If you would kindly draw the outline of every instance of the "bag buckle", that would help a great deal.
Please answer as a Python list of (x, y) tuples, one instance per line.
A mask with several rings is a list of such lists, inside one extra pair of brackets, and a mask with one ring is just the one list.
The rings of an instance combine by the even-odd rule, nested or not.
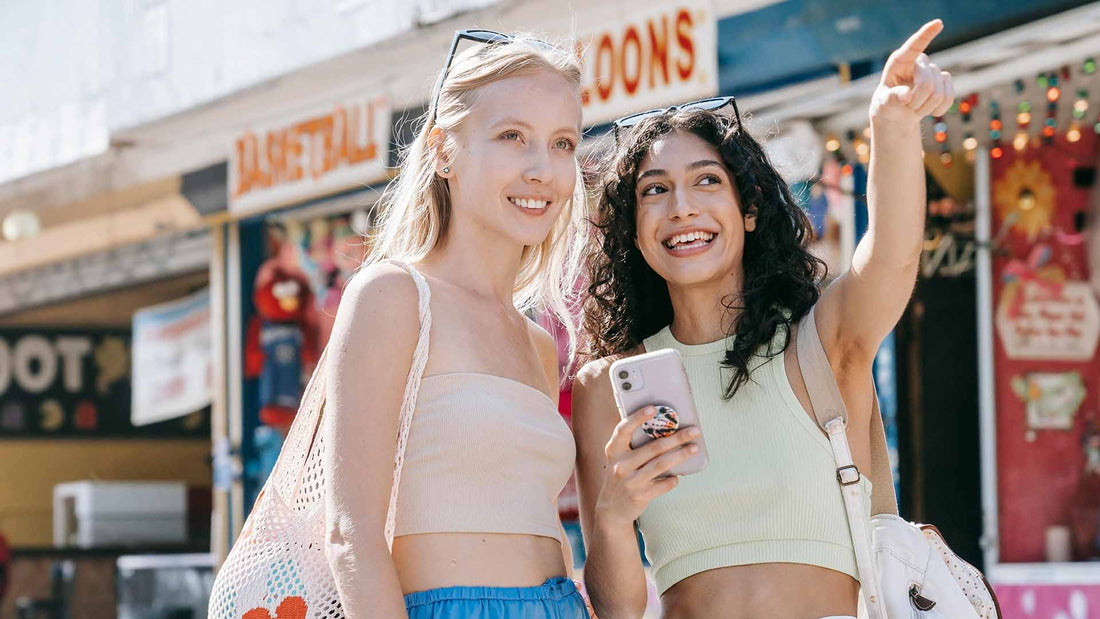
[(920, 593), (920, 588), (916, 585), (912, 585), (909, 591), (909, 596), (914, 607), (918, 610), (923, 612), (927, 612), (933, 609), (936, 605), (936, 601), (923, 597)]
[(850, 486), (858, 483), (861, 479), (861, 475), (858, 469), (855, 465), (847, 465), (837, 469), (836, 474), (837, 479), (841, 486)]

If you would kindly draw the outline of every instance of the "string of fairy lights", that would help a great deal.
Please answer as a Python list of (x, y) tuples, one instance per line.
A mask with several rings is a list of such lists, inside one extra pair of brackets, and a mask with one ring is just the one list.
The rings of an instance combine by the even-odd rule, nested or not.
[[(949, 168), (961, 150), (969, 162), (973, 160), (980, 145), (986, 145), (992, 158), (1002, 158), (1009, 147), (1018, 151), (1053, 144), (1058, 133), (1063, 130), (1065, 141), (1072, 143), (1080, 141), (1085, 131), (1100, 134), (1100, 115), (1090, 114), (1090, 92), (1100, 92), (1100, 84), (1093, 84), (1097, 75), (1097, 61), (1091, 57), (1084, 60), (1076, 68), (1069, 65), (1037, 74), (1033, 82), (1019, 78), (1012, 82), (1006, 100), (1006, 88), (994, 89), (985, 93), (971, 93), (957, 100), (944, 116), (930, 119), (930, 130), (925, 137), (925, 151), (939, 152), (939, 162)], [(841, 163), (843, 172), (850, 173), (853, 162), (868, 164), (870, 157), (870, 127), (861, 130), (849, 129), (841, 135), (828, 135), (825, 142), (825, 149)], [(1006, 125), (1005, 114), (1014, 108), (1014, 131)]]

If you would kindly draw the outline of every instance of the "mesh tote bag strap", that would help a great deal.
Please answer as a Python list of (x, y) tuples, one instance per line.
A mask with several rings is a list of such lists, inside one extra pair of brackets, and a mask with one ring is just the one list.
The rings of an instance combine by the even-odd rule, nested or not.
[[(284, 447), (280, 451), (266, 485), (277, 488), (286, 497), (293, 497), (300, 486), (303, 476), (304, 463), (314, 447), (320, 428), (325, 398), (327, 382), (326, 361), (328, 350), (327, 345), (321, 352), (315, 369), (305, 387), (297, 413), (287, 434)], [(287, 466), (294, 467), (287, 470)]]
[[(326, 345), (320, 356), (317, 366), (304, 391), (299, 411), (287, 435), (287, 440), (274, 466), (267, 485), (274, 487), (289, 501), (298, 496), (311, 468), (306, 464), (316, 458), (315, 450), (320, 434), (326, 395), (327, 378), (326, 361), (328, 349)], [(395, 511), (403, 457), (420, 382), (427, 358), (431, 318), (430, 309), (430, 289), (424, 277), (414, 268), (402, 262), (391, 260), (387, 262), (404, 269), (412, 276), (418, 291), (419, 332), (412, 365), (408, 374), (399, 415), (399, 431), (395, 452), (395, 466), (386, 526), (386, 539), (392, 544)]]
[(428, 358), (431, 322), (430, 299), (430, 289), (426, 280), (414, 267), (403, 262), (389, 261), (403, 268), (414, 278), (418, 291), (419, 335), (405, 389), (399, 417), (399, 429), (395, 451), (393, 479), (384, 532), (387, 544), (391, 549), (394, 535), (398, 496), (404, 457), (421, 379)]
[[(211, 591), (208, 615), (213, 619), (237, 619), (257, 617), (283, 617), (339, 619), (345, 617), (337, 587), (325, 551), (324, 454), (327, 448), (323, 431), (319, 432), (324, 415), (327, 382), (327, 352), (322, 352), (316, 368), (303, 393), (302, 402), (271, 475), (257, 499), (245, 527), (218, 573)], [(429, 288), (421, 274), (407, 264), (395, 263), (410, 274), (417, 286), (419, 323), (418, 338), (402, 399), (394, 458), (394, 467), (385, 533), (388, 544), (392, 542), (400, 475), (418, 390), (427, 358), (430, 327)]]

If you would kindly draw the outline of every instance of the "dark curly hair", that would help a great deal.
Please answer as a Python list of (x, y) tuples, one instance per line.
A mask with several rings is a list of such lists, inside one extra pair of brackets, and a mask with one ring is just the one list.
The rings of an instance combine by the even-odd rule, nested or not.
[[(593, 358), (625, 353), (672, 322), (673, 314), (667, 283), (646, 262), (635, 244), (636, 178), (639, 166), (656, 140), (674, 132), (692, 133), (714, 147), (731, 176), (742, 209), (755, 209), (756, 229), (746, 235), (742, 263), (744, 284), (740, 293), (721, 300), (728, 312), (741, 311), (727, 333), (735, 336), (722, 364), (734, 372), (723, 394), (730, 399), (750, 377), (750, 362), (755, 355), (771, 357), (782, 353), (789, 344), (789, 327), (807, 313), (820, 296), (819, 284), (827, 266), (805, 248), (812, 236), (812, 224), (770, 162), (760, 144), (723, 113), (717, 111), (683, 110), (650, 118), (620, 133), (617, 147), (605, 161), (591, 224), (597, 228), (601, 250), (592, 252), (585, 261), (588, 286), (583, 327), (587, 342), (586, 354)], [(786, 333), (781, 348), (760, 350), (771, 342), (781, 325)]]

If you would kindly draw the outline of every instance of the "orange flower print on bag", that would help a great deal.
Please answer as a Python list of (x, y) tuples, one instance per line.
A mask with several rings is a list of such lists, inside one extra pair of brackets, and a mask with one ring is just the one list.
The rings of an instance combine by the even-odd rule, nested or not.
[(255, 608), (245, 613), (242, 619), (305, 619), (306, 617), (308, 608), (306, 602), (301, 597), (295, 596), (285, 598), (276, 609), (274, 617), (264, 608)]

